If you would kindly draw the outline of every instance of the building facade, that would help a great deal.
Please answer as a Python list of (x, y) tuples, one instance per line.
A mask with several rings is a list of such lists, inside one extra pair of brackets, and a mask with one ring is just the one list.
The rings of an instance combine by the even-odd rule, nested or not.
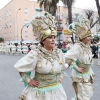
[(38, 3), (33, 1), (34, 0), (13, 0), (11, 1), (5, 6), (0, 10), (0, 36), (3, 37), (6, 43), (20, 43), (21, 39), (21, 29), (22, 31), (22, 39), (23, 41), (28, 43), (29, 42), (34, 42), (35, 40), (34, 34), (33, 34), (31, 25), (30, 24), (28, 28), (26, 27), (23, 28), (24, 25), (30, 22), (35, 14), (35, 8), (39, 7)]
[[(27, 27), (23, 27), (26, 25), (24, 24), (30, 23), (36, 14), (36, 10), (34, 9), (39, 8), (39, 2), (38, 4), (37, 0), (13, 0), (11, 1), (0, 10), (0, 37), (4, 38), (6, 44), (7, 43), (16, 43), (20, 44), (22, 40), (24, 44), (25, 43), (30, 43), (37, 42), (34, 35), (32, 31), (32, 26), (30, 25)], [(73, 35), (63, 34), (65, 29), (66, 30), (67, 29), (68, 11), (67, 7), (63, 6), (63, 4), (59, 3), (61, 4), (57, 4), (58, 6), (56, 16), (57, 14), (58, 18), (60, 18), (61, 23), (62, 23), (60, 28), (64, 27), (63, 28), (62, 33), (61, 35), (58, 35), (58, 41), (63, 41), (67, 39), (67, 38), (72, 36)], [(82, 15), (84, 14), (84, 10), (82, 9), (74, 8), (72, 9), (73, 13), (72, 11), (73, 15), (73, 18), (77, 17), (77, 15)], [(96, 34), (96, 28), (95, 28), (91, 31)]]
[(23, 43), (27, 43), (38, 42), (35, 39), (35, 37), (32, 31), (32, 27), (30, 24), (29, 27), (23, 27), (25, 24), (30, 23), (36, 14), (36, 10), (34, 9), (39, 8), (39, 3), (36, 2), (36, 0), (13, 0), (11, 1), (0, 10), (0, 23), (1, 21), (0, 26), (0, 37), (4, 38), (6, 44), (7, 43), (18, 43), (18, 45), (21, 41), (22, 39)]

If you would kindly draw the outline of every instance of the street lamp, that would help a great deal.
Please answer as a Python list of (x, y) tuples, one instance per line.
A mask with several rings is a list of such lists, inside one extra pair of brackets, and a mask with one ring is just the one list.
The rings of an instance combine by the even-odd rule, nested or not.
[[(34, 9), (36, 10), (35, 15), (33, 18), (35, 18), (40, 17), (42, 10), (43, 9), (38, 8)], [(23, 40), (22, 35), (22, 31), (24, 27), (27, 27), (28, 28), (30, 24), (32, 21), (24, 25), (23, 26), (21, 29), (21, 40), (20, 43), (22, 47), (22, 42)]]
[(61, 40), (61, 36), (63, 28), (61, 24), (62, 24), (62, 17), (60, 16), (62, 16), (60, 12), (60, 5), (56, 16), (56, 21), (57, 33), (57, 40), (59, 44)]
[(29, 27), (29, 24), (27, 24), (23, 25), (23, 27), (21, 29), (21, 41), (20, 42), (22, 47), (22, 40), (23, 42), (22, 35), (22, 31), (24, 27), (28, 27), (27, 28)]
[(20, 7), (17, 11), (16, 15), (16, 19), (17, 29), (17, 45), (18, 43), (18, 24), (17, 19), (18, 11), (22, 9)]

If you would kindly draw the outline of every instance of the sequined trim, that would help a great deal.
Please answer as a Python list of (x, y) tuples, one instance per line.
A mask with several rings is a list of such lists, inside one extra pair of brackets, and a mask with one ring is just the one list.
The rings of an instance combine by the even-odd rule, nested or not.
[(40, 88), (34, 87), (36, 88), (32, 88), (32, 90), (36, 91), (36, 95), (38, 96), (40, 94), (45, 94), (46, 92), (55, 91), (60, 89), (62, 85), (59, 83), (55, 83), (57, 84), (54, 84), (46, 86)]

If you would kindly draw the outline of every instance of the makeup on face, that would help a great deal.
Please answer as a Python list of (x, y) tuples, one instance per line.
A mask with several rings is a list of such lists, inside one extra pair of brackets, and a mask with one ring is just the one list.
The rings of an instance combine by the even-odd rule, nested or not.
[(55, 44), (55, 40), (56, 36), (53, 35), (48, 37), (47, 38), (48, 41), (47, 44)]
[(89, 44), (91, 39), (91, 37), (89, 36), (85, 38), (81, 41), (85, 44)]

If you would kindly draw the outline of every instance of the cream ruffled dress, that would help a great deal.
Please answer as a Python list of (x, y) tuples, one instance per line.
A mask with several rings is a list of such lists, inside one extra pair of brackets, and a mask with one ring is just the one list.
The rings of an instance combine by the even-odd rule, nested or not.
[[(49, 75), (51, 73), (59, 73), (65, 69), (66, 68), (65, 65), (65, 61), (63, 53), (58, 49), (56, 48), (54, 48), (52, 52), (50, 52), (45, 49), (41, 46), (36, 47), (38, 48), (34, 48), (34, 50), (32, 50), (25, 56), (18, 61), (14, 66), (18, 72), (26, 73), (27, 72), (32, 72), (34, 71), (41, 74), (45, 74)], [(67, 100), (67, 97), (65, 92), (63, 88), (61, 83), (57, 82), (58, 83), (50, 85), (43, 87), (39, 88), (35, 87), (32, 87), (27, 85), (23, 91), (21, 95), (21, 98), (24, 98), (24, 100)], [(61, 78), (63, 75), (64, 74), (61, 74)], [(21, 78), (24, 80), (23, 78), (26, 78), (24, 77)]]

